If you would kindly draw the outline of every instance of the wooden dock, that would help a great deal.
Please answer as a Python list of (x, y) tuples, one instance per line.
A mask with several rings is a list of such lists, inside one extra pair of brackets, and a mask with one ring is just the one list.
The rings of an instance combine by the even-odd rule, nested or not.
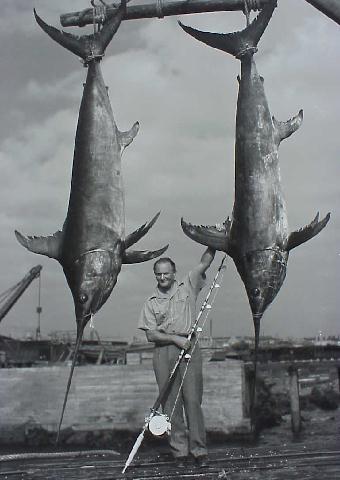
[(125, 460), (125, 456), (112, 451), (61, 452), (55, 453), (4, 455), (0, 456), (0, 480), (112, 480), (116, 479), (145, 480), (176, 480), (180, 479), (191, 480), (207, 479), (258, 480), (293, 480), (297, 479), (320, 480), (338, 480), (340, 476), (340, 450), (330, 450), (310, 451), (303, 448), (272, 450), (257, 448), (215, 448), (210, 451), (209, 456), (210, 462), (209, 467), (199, 469), (192, 464), (179, 468), (168, 458), (157, 455), (153, 456), (144, 453), (139, 455), (137, 459), (127, 470), (125, 474), (121, 473)]

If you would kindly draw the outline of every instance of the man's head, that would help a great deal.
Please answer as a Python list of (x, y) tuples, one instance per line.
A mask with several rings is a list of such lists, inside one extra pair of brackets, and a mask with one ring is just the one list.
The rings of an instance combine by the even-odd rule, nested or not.
[(176, 266), (174, 262), (170, 258), (166, 257), (162, 257), (157, 260), (154, 264), (153, 270), (157, 281), (157, 285), (160, 290), (165, 291), (170, 290), (175, 281), (176, 271)]

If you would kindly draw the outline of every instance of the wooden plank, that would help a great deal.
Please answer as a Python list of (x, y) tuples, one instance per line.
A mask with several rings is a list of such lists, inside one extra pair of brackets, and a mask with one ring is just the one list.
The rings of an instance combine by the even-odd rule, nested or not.
[(340, 468), (340, 451), (321, 451), (309, 452), (298, 450), (291, 454), (287, 453), (267, 455), (262, 455), (264, 449), (252, 448), (244, 455), (244, 449), (233, 449), (234, 456), (230, 456), (230, 450), (211, 450), (210, 455), (210, 466), (203, 469), (197, 469), (192, 463), (183, 468), (177, 467), (173, 462), (161, 460), (150, 453), (141, 455), (136, 463), (132, 466), (122, 475), (123, 456), (118, 457), (105, 453), (101, 454), (88, 451), (85, 456), (65, 454), (64, 458), (61, 452), (57, 457), (53, 454), (37, 454), (35, 462), (32, 454), (27, 460), (24, 455), (18, 456), (16, 460), (4, 461), (0, 458), (1, 465), (0, 480), (10, 479), (59, 480), (95, 480), (118, 479), (122, 478), (138, 480), (176, 480), (180, 479), (195, 480), (232, 478), (234, 480), (243, 480), (248, 477), (254, 480), (297, 480), (305, 477), (311, 480), (319, 480), (323, 478), (330, 480), (339, 478)]
[[(76, 430), (93, 429), (125, 429), (136, 433), (143, 424), (146, 415), (156, 399), (158, 392), (152, 365), (121, 365), (111, 366), (104, 365), (100, 366), (83, 366), (76, 369), (72, 383), (64, 418), (63, 428), (74, 426)], [(52, 430), (57, 426), (69, 371), (69, 367), (60, 366), (26, 369), (1, 369), (0, 398), (0, 415), (3, 420), (0, 426), (0, 441), (3, 428), (23, 427), (26, 423)], [(230, 360), (222, 363), (210, 362), (204, 365), (204, 390), (203, 407), (208, 431), (229, 434), (233, 432), (247, 432), (249, 421), (244, 415), (243, 406), (243, 362)]]

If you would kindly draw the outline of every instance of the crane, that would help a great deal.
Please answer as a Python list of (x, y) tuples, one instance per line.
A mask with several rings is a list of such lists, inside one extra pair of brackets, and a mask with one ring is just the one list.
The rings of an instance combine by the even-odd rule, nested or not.
[[(34, 279), (38, 277), (40, 281), (40, 274), (42, 267), (41, 265), (37, 265), (30, 270), (24, 277), (23, 279), (0, 295), (0, 322), (5, 316), (17, 301)], [(40, 301), (40, 293), (39, 294), (39, 305), (37, 311), (39, 316), (41, 312)], [(40, 287), (38, 291), (40, 292)]]

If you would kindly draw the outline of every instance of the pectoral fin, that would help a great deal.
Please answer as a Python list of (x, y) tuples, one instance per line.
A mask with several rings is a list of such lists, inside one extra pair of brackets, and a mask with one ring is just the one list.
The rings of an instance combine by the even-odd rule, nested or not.
[(181, 222), (182, 228), (184, 232), (188, 237), (197, 242), (201, 244), (215, 249), (221, 251), (228, 253), (229, 234), (231, 222), (229, 218), (226, 221), (221, 227), (217, 226), (196, 226), (185, 222), (182, 217)]
[(151, 228), (154, 224), (158, 218), (160, 214), (160, 212), (158, 212), (149, 223), (146, 223), (132, 233), (126, 237), (125, 242), (124, 241), (126, 250), (127, 249), (141, 239)]
[(16, 238), (24, 247), (32, 252), (47, 256), (53, 258), (57, 260), (60, 258), (62, 242), (63, 235), (62, 231), (58, 231), (51, 236), (45, 237), (41, 236), (41, 237), (32, 236), (24, 237), (19, 231), (15, 231)]
[(154, 251), (147, 251), (149, 250), (141, 251), (125, 251), (123, 256), (123, 260), (122, 263), (125, 264), (141, 263), (158, 257), (164, 253), (167, 250), (168, 246), (167, 244), (166, 246), (158, 250)]
[(289, 236), (286, 248), (287, 251), (291, 251), (290, 250), (309, 240), (315, 236), (325, 227), (328, 222), (330, 218), (330, 213), (327, 214), (325, 218), (319, 221), (319, 214), (318, 212), (313, 221), (308, 225), (304, 227), (297, 231), (291, 233)]

